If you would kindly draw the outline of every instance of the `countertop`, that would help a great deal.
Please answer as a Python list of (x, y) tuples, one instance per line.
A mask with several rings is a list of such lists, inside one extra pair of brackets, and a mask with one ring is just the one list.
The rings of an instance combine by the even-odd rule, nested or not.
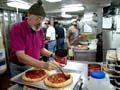
[[(82, 89), (83, 90), (88, 90), (86, 86), (88, 81), (88, 63), (92, 63), (92, 64), (97, 62), (90, 62), (84, 61), (86, 62), (82, 61), (68, 61), (66, 66), (65, 66), (63, 70), (67, 68), (69, 70), (74, 71), (80, 74), (81, 74), (81, 78), (83, 82)], [(21, 87), (21, 86), (16, 84), (16, 85), (13, 86), (8, 89), (9, 90), (16, 90), (17, 87), (17, 90), (22, 90)], [(74, 76), (73, 78), (75, 78)], [(58, 88), (58, 90), (59, 90), (59, 89)]]

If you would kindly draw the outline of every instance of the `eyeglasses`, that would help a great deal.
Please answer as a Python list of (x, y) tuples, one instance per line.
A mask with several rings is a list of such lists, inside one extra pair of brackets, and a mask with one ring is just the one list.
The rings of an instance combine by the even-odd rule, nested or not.
[(40, 16), (36, 16), (37, 20), (42, 21), (44, 20), (44, 17)]

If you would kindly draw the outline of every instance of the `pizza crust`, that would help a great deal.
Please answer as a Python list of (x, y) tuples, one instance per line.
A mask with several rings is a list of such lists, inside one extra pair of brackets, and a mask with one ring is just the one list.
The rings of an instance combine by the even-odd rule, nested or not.
[[(44, 70), (46, 74), (43, 76), (39, 78), (33, 79), (26, 77), (26, 73), (27, 71), (23, 73), (22, 78), (23, 80), (27, 81), (36, 82), (42, 80), (46, 77), (48, 76), (48, 71), (44, 69), (41, 70)], [(35, 70), (40, 70), (38, 69), (32, 69)]]
[[(49, 75), (47, 78), (46, 77), (44, 81), (45, 85), (52, 87), (58, 87), (56, 88), (60, 87), (58, 88), (63, 87), (64, 87), (72, 83), (73, 82), (73, 78), (71, 74), (65, 73), (66, 75), (70, 75), (70, 78), (67, 80), (63, 82), (59, 83), (53, 83), (48, 80)], [(55, 74), (51, 74), (54, 75), (55, 75)], [(57, 74), (59, 73), (55, 73)], [(50, 74), (50, 76), (51, 76), (51, 75)]]

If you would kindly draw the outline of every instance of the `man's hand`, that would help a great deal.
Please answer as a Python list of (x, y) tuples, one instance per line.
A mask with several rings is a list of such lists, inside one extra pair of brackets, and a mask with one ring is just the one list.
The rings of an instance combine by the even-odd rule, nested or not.
[(54, 70), (58, 68), (59, 66), (60, 68), (60, 64), (57, 62), (52, 60), (52, 61), (45, 62), (44, 64), (44, 68), (48, 70)]

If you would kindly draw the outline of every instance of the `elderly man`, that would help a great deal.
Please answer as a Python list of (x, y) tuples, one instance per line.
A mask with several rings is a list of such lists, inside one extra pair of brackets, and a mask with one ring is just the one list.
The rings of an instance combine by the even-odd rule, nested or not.
[[(44, 55), (48, 57), (53, 57), (53, 53), (44, 48), (44, 40), (43, 31), (40, 27), (41, 24), (43, 20), (46, 15), (43, 7), (42, 6), (42, 2), (39, 0), (38, 1), (38, 2), (34, 4), (29, 8), (26, 20), (22, 21), (23, 22), (18, 22), (13, 25), (10, 31), (10, 63), (10, 67), (11, 75), (14, 76), (18, 74), (31, 67), (31, 66), (37, 68), (42, 68), (46, 69), (51, 70), (58, 68), (59, 64), (57, 62), (53, 62), (49, 61), (50, 62), (44, 62), (40, 60), (39, 61), (40, 55), (40, 54)], [(55, 65), (56, 63), (57, 65), (57, 66)]]

